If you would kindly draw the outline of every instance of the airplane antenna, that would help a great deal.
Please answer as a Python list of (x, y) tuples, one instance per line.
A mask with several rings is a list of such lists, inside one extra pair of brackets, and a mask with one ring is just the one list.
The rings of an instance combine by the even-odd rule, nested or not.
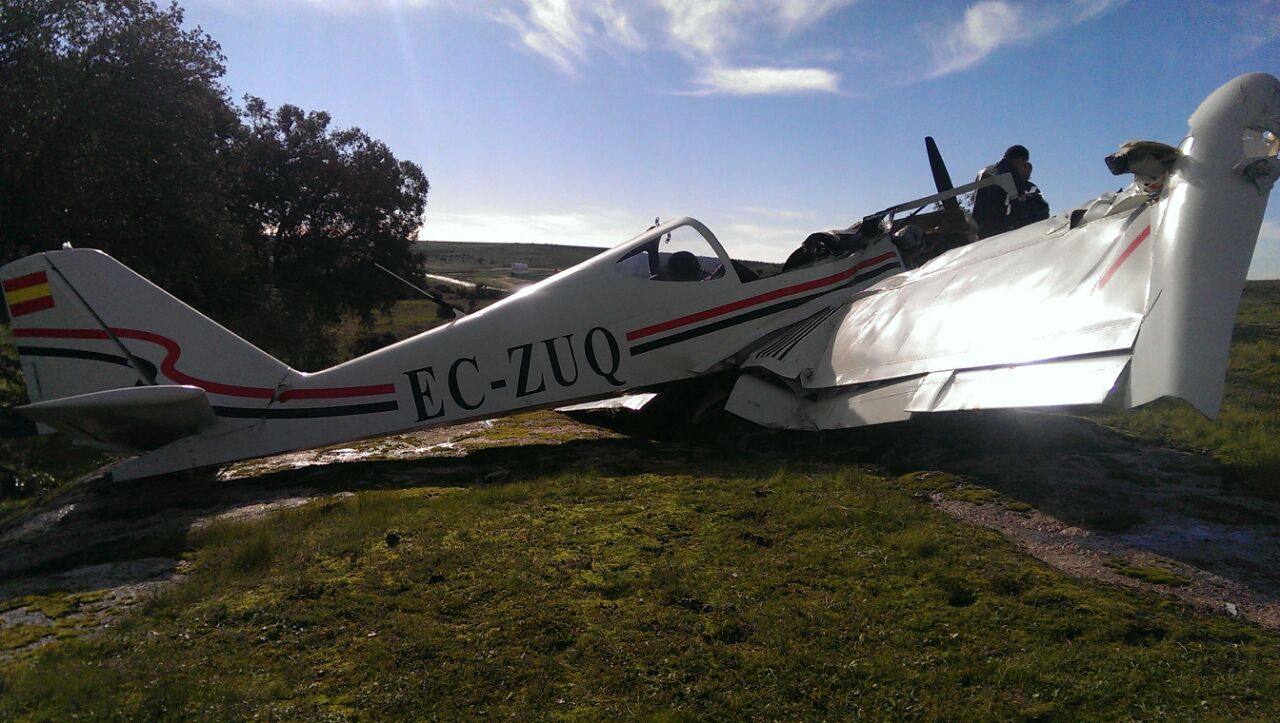
[(440, 297), (419, 287), (406, 279), (398, 275), (379, 263), (373, 262), (375, 267), (419, 293), (440, 307), (448, 310), (453, 313), (455, 318), (460, 318), (466, 316), (466, 313), (459, 308)]
[[(950, 191), (954, 187), (947, 168), (933, 137), (927, 135), (925, 139), (926, 150), (936, 188), (939, 193)], [(949, 211), (959, 211), (960, 207), (958, 200), (954, 197), (941, 200), (943, 208)]]

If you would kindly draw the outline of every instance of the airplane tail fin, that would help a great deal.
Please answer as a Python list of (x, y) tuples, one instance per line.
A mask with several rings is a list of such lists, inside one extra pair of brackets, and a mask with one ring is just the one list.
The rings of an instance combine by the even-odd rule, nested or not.
[(1217, 417), (1221, 404), (1236, 313), (1271, 191), (1280, 168), (1280, 79), (1261, 73), (1249, 73), (1229, 81), (1206, 98), (1189, 120), (1190, 129), (1169, 187), (1170, 200), (1159, 226), (1158, 249), (1153, 261), (1152, 286), (1159, 293), (1136, 341), (1130, 379), (1130, 403), (1135, 406), (1165, 396), (1181, 397), (1209, 417)]
[[(38, 421), (58, 426), (53, 417), (41, 412), (58, 399), (59, 418), (73, 419), (82, 406), (85, 413), (101, 406), (102, 393), (113, 390), (109, 403), (118, 413), (122, 407), (155, 405), (198, 395), (214, 397), (216, 403), (258, 410), (270, 403), (289, 367), (175, 298), (104, 253), (90, 249), (69, 249), (32, 254), (0, 268), (0, 276), (31, 405), (21, 410)], [(143, 394), (126, 391), (136, 386), (153, 388)], [(75, 400), (88, 397), (83, 406)]]

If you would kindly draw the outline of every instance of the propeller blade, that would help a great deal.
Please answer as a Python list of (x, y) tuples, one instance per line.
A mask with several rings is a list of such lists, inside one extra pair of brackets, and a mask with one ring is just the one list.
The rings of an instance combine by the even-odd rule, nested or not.
[[(947, 168), (933, 137), (927, 136), (925, 140), (927, 154), (936, 188), (939, 193), (951, 190), (954, 187)], [(941, 201), (944, 209), (952, 211), (960, 209), (959, 201), (953, 197)]]

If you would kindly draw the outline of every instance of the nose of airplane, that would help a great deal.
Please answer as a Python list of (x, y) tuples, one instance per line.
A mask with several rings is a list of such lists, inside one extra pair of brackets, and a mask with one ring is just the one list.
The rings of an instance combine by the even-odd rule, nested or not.
[(1257, 240), (1269, 194), (1269, 186), (1245, 174), (1243, 161), (1260, 153), (1275, 154), (1274, 143), (1265, 140), (1264, 132), (1280, 136), (1280, 80), (1260, 72), (1237, 77), (1208, 95), (1189, 119), (1189, 133), (1180, 146), (1183, 155), (1176, 165), (1153, 237), (1152, 306), (1135, 349), (1130, 395), (1134, 405), (1168, 395), (1181, 397), (1212, 418), (1219, 411), (1235, 314)]

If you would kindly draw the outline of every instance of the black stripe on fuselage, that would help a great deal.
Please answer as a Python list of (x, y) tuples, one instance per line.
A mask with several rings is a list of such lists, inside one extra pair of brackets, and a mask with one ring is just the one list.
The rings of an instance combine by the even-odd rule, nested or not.
[(687, 330), (659, 339), (639, 344), (629, 347), (630, 355), (635, 356), (663, 347), (695, 338), (802, 305), (807, 302), (838, 290), (854, 286), (874, 278), (884, 273), (901, 267), (900, 262), (894, 261), (888, 264), (856, 276), (843, 285), (823, 290), (816, 293), (755, 309), (699, 327)]
[(213, 406), (214, 413), (220, 417), (237, 418), (291, 419), (323, 418), (397, 411), (399, 407), (396, 401), (381, 402), (325, 407), (299, 408), (290, 409), (282, 408), (253, 408), (218, 406)]
[[(83, 350), (54, 347), (24, 346), (17, 346), (18, 356), (32, 356), (79, 359), (109, 363), (125, 367), (132, 368), (130, 361), (124, 357), (106, 353)], [(136, 357), (139, 364), (145, 368), (140, 370), (150, 378), (154, 379), (157, 371), (155, 365), (141, 357)]]

